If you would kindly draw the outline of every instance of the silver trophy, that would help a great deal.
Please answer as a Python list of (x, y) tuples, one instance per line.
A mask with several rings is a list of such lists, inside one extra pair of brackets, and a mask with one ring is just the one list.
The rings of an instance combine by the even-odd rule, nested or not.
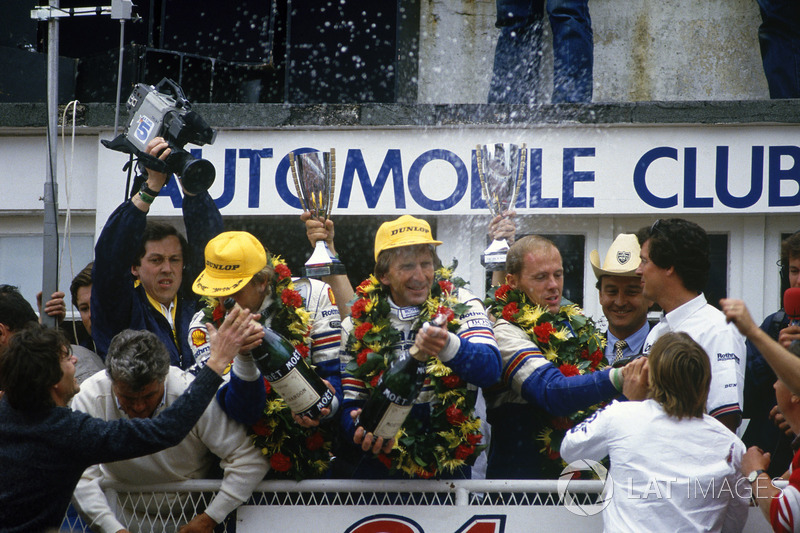
[[(313, 218), (325, 220), (330, 216), (335, 188), (335, 152), (332, 147), (329, 153), (316, 151), (300, 154), (289, 153), (291, 169), (298, 196), (303, 210), (311, 212)], [(320, 240), (315, 243), (315, 249), (303, 268), (303, 275), (307, 277), (320, 277), (335, 274), (345, 274), (346, 270), (344, 264), (332, 254), (324, 240)]]
[[(526, 170), (527, 151), (524, 142), (521, 146), (505, 143), (495, 143), (476, 146), (476, 160), (483, 198), (489, 209), (493, 218), (505, 212), (514, 205)], [(509, 245), (505, 239), (494, 240), (481, 256), (481, 264), (489, 271), (505, 270), (506, 255)]]

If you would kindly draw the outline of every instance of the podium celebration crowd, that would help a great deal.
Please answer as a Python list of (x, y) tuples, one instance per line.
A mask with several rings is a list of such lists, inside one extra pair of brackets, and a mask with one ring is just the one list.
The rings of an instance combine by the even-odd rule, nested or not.
[[(607, 469), (615, 490), (602, 515), (606, 531), (741, 531), (753, 501), (776, 531), (800, 531), (800, 453), (800, 324), (787, 310), (779, 310), (758, 327), (741, 300), (707, 301), (703, 293), (710, 271), (708, 235), (698, 224), (676, 218), (655, 220), (651, 226), (618, 235), (604, 255), (595, 250), (589, 255), (607, 328), (605, 332), (563, 295), (565, 270), (558, 246), (540, 235), (516, 238), (513, 212), (496, 216), (489, 226), (489, 238), (510, 243), (503, 270), (493, 272), (493, 286), (484, 300), (468, 290), (452, 266), (442, 264), (435, 252), (439, 242), (426, 221), (406, 215), (382, 224), (374, 238), (375, 273), (353, 288), (345, 273), (314, 279), (294, 276), (279, 254), (245, 231), (224, 231), (222, 217), (207, 192), (183, 197), (185, 236), (171, 225), (148, 220), (148, 211), (169, 176), (148, 169), (140, 190), (111, 214), (96, 242), (94, 261), (76, 277), (69, 291), (90, 338), (82, 345), (71, 344), (60, 330), (39, 325), (36, 313), (13, 285), (0, 286), (0, 472), (0, 532), (57, 530), (66, 513), (76, 514), (95, 532), (141, 531), (152, 513), (189, 508), (190, 521), (174, 526), (182, 532), (211, 531), (248, 498), (262, 479), (557, 479), (573, 461), (593, 461)], [(323, 380), (333, 399), (318, 411), (293, 412), (262, 372), (255, 354), (265, 335), (263, 325), (282, 335)], [(375, 435), (359, 423), (363, 406), (392, 364), (411, 353), (425, 361), (425, 380), (392, 438)], [(113, 511), (100, 485), (106, 479), (133, 486), (221, 477), (221, 490), (201, 509), (178, 493), (148, 507), (129, 505)], [(781, 260), (792, 288), (800, 287), (800, 233), (783, 242)], [(335, 257), (334, 221), (317, 219), (307, 212), (302, 217), (311, 245), (322, 240)], [(64, 294), (58, 292), (40, 307), (43, 314), (65, 318)], [(166, 141), (156, 138), (147, 152), (162, 159), (170, 153)], [(772, 483), (777, 477), (788, 478), (784, 489)]]

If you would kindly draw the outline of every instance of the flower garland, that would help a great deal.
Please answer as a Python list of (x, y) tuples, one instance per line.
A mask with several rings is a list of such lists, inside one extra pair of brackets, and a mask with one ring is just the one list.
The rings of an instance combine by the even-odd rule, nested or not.
[[(299, 480), (318, 477), (329, 468), (332, 432), (323, 425), (312, 428), (304, 428), (295, 423), (288, 405), (272, 388), (268, 382), (264, 380), (267, 395), (262, 417), (251, 427), (253, 444), (269, 457), (273, 476), (281, 478)], [(270, 255), (269, 259), (275, 272), (270, 282), (271, 294), (274, 302), (264, 311), (264, 316), (272, 316), (270, 327), (287, 339), (305, 359), (309, 354), (310, 315), (303, 305), (302, 298), (295, 288), (290, 270), (283, 259), (276, 255)], [(207, 306), (204, 310), (206, 321), (221, 323), (225, 314), (224, 307), (216, 300), (206, 299)]]
[[(485, 302), (488, 312), (498, 319), (502, 318), (522, 329), (539, 348), (544, 356), (550, 361), (567, 377), (585, 374), (604, 368), (607, 364), (604, 354), (605, 338), (597, 329), (592, 319), (584, 315), (578, 306), (574, 304), (563, 306), (555, 313), (531, 302), (522, 290), (512, 289), (509, 285), (502, 285), (495, 288)], [(549, 426), (536, 437), (544, 445), (540, 451), (551, 461), (543, 468), (548, 477), (557, 478), (565, 465), (560, 456), (560, 444), (567, 430), (586, 418), (604, 404), (599, 404), (565, 417), (548, 417)]]
[[(396, 439), (394, 448), (387, 454), (380, 453), (377, 458), (392, 472), (401, 471), (408, 475), (423, 478), (437, 477), (472, 462), (485, 447), (481, 445), (480, 420), (473, 415), (476, 393), (467, 390), (467, 383), (455, 374), (436, 357), (431, 357), (427, 364), (426, 385), (432, 385), (436, 399), (431, 402), (431, 415), (427, 425), (412, 417), (407, 418)], [(346, 347), (348, 352), (356, 356), (347, 366), (347, 370), (355, 377), (364, 381), (367, 391), (371, 392), (384, 372), (391, 364), (395, 357), (394, 347), (401, 339), (399, 331), (392, 326), (390, 318), (389, 290), (372, 275), (356, 288), (356, 300), (350, 310), (355, 332), (349, 336)], [(457, 291), (466, 284), (461, 278), (453, 277), (454, 265), (449, 268), (442, 267), (436, 271), (429, 296), (421, 306), (420, 314), (411, 331), (417, 331), (422, 324), (443, 313), (448, 319), (447, 329), (455, 333), (461, 324), (456, 317), (467, 311), (468, 305), (458, 302)]]

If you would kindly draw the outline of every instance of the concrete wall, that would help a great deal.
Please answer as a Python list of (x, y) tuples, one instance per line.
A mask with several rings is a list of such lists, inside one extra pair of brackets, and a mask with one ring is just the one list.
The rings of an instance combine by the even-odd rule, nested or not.
[[(757, 34), (760, 18), (756, 0), (708, 0), (701, 2), (686, 0), (591, 0), (589, 4), (594, 34), (594, 102), (625, 102), (659, 100), (748, 100), (769, 98), (761, 63)], [(419, 103), (486, 103), (496, 37), (494, 0), (421, 0)], [(552, 83), (552, 53), (550, 31), (545, 26), (542, 75), (548, 88)], [(549, 103), (549, 90), (541, 96), (543, 103)]]

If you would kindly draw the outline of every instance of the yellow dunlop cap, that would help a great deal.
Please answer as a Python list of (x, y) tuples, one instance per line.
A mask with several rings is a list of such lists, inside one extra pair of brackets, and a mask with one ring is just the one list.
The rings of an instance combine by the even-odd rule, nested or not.
[(381, 251), (389, 249), (420, 244), (429, 244), (437, 246), (443, 243), (433, 239), (430, 225), (425, 220), (419, 219), (409, 215), (404, 215), (395, 220), (383, 223), (379, 228), (376, 235), (374, 253), (376, 262)]
[(205, 251), (205, 268), (195, 280), (192, 289), (197, 294), (205, 296), (219, 297), (226, 296), (236, 293), (252, 279), (253, 275), (265, 268), (267, 261), (266, 251), (260, 241), (248, 232), (236, 231), (222, 233), (208, 242)]

